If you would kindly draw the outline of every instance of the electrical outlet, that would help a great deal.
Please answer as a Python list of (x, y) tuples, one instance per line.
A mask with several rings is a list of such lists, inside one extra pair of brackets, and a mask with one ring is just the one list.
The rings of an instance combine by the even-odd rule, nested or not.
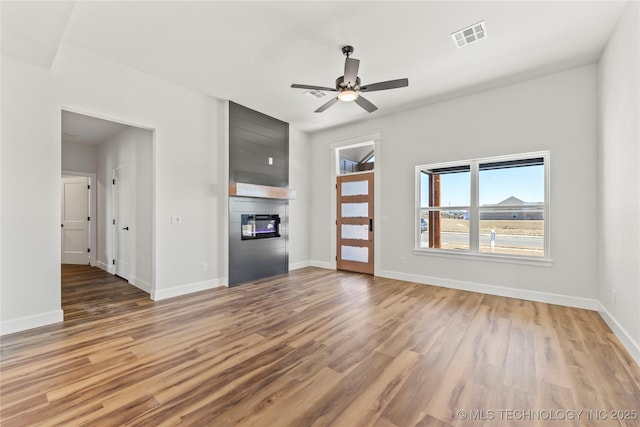
[(268, 163), (269, 165), (273, 165), (273, 159), (272, 157), (268, 157)]
[(205, 271), (207, 271), (208, 267), (207, 263), (205, 262), (203, 262), (202, 265), (202, 269), (203, 273)]
[(171, 219), (171, 223), (174, 224), (181, 224), (181, 216), (172, 216)]
[(405, 263), (405, 257), (400, 257), (400, 262), (403, 266)]

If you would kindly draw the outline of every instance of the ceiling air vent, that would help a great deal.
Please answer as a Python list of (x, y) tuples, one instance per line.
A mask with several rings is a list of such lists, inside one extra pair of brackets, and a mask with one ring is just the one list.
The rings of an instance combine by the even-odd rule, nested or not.
[(451, 36), (456, 46), (459, 48), (472, 43), (483, 39), (487, 37), (485, 22), (481, 20), (481, 22), (475, 24), (468, 27), (462, 29), (451, 34)]
[(323, 97), (327, 94), (323, 92), (318, 90), (313, 89), (302, 93), (305, 94), (314, 98), (318, 99)]

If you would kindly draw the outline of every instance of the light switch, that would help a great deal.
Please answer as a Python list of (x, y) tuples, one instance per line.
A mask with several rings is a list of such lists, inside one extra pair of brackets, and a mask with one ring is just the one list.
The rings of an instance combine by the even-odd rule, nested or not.
[(271, 157), (269, 157), (268, 160), (269, 165), (273, 165), (273, 158)]

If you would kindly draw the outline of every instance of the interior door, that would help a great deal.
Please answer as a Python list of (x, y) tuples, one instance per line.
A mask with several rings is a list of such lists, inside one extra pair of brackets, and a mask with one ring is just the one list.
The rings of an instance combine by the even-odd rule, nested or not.
[(370, 173), (337, 176), (337, 269), (373, 274), (374, 268), (374, 232), (373, 228), (374, 218), (374, 173)]
[(65, 264), (89, 264), (89, 223), (88, 212), (89, 208), (88, 191), (88, 177), (66, 177), (61, 179), (61, 198), (62, 202), (61, 223), (61, 261)]
[(130, 236), (131, 228), (130, 224), (131, 218), (131, 190), (130, 171), (128, 166), (124, 166), (113, 170), (114, 219), (113, 221), (115, 241), (114, 247), (115, 251), (113, 265), (114, 263), (115, 274), (125, 279), (129, 279), (130, 254), (131, 240)]

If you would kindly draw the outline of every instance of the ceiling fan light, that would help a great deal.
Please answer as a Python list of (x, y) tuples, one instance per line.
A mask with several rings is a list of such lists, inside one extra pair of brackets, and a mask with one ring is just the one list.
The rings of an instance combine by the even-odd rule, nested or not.
[(358, 98), (358, 94), (355, 90), (349, 89), (344, 89), (338, 94), (338, 98), (342, 101), (353, 101)]

